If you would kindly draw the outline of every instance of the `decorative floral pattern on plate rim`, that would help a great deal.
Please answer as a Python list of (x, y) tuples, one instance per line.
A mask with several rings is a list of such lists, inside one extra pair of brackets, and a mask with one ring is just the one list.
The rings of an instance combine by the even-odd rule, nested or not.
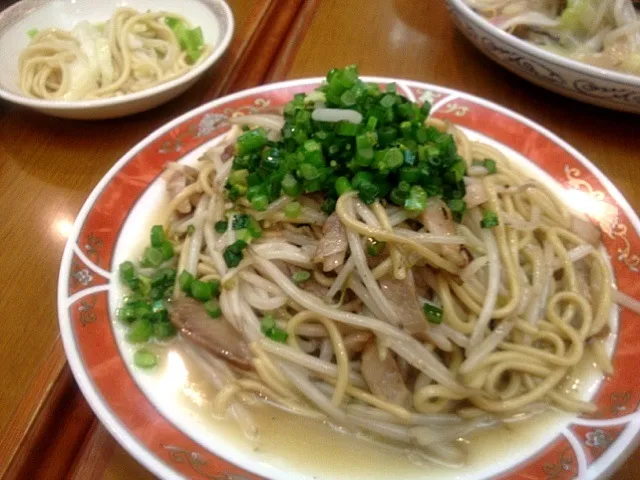
[[(271, 108), (283, 104), (295, 93), (315, 88), (322, 78), (298, 80), (259, 87), (216, 100), (176, 119), (144, 139), (117, 163), (98, 184), (79, 213), (66, 246), (61, 265), (58, 292), (59, 320), (64, 347), (75, 378), (93, 410), (115, 438), (135, 457), (155, 474), (163, 478), (255, 479), (260, 478), (220, 458), (195, 442), (158, 412), (140, 390), (122, 360), (112, 332), (107, 296), (112, 275), (112, 253), (122, 227), (132, 207), (158, 175), (166, 162), (176, 160), (223, 132), (226, 127), (225, 116)], [(546, 129), (515, 113), (489, 102), (461, 92), (411, 81), (369, 77), (369, 81), (381, 83), (396, 82), (400, 91), (412, 100), (432, 98), (434, 116), (451, 121), (487, 136), (519, 152), (585, 201), (597, 202), (598, 208), (593, 218), (605, 231), (604, 244), (611, 258), (616, 281), (622, 291), (636, 297), (640, 296), (640, 284), (637, 280), (640, 246), (640, 220), (618, 190), (582, 155)], [(634, 368), (640, 359), (640, 346), (633, 345), (633, 339), (640, 337), (640, 318), (624, 309), (620, 314), (619, 338), (614, 357), (616, 373), (602, 384), (594, 399), (600, 409), (591, 418), (576, 418), (546, 447), (512, 469), (500, 474), (498, 478), (520, 480), (532, 478), (597, 478), (617, 467), (637, 443), (640, 430), (640, 382)], [(265, 474), (260, 465), (243, 465), (249, 470)]]

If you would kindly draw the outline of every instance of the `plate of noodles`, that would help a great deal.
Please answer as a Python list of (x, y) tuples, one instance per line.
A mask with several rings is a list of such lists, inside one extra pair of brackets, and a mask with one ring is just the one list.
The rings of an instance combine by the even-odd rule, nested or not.
[(82, 119), (98, 119), (120, 117), (152, 108), (173, 98), (188, 89), (225, 51), (232, 37), (234, 26), (233, 15), (224, 0), (137, 0), (132, 2), (84, 0), (23, 0), (0, 12), (0, 97), (54, 116)]
[(584, 156), (543, 127), (498, 105), (452, 89), (405, 80), (358, 76), (356, 66), (331, 70), (325, 78), (301, 79), (254, 88), (208, 103), (170, 122), (139, 143), (112, 168), (94, 190), (78, 215), (62, 259), (58, 295), (60, 329), (70, 366), (91, 407), (117, 440), (138, 460), (160, 478), (279, 479), (464, 479), (599, 478), (613, 471), (636, 445), (640, 428), (638, 363), (640, 358), (639, 218), (615, 187)]
[(613, 109), (640, 113), (640, 3), (632, 0), (447, 0), (448, 6), (457, 25), (473, 44), (489, 57), (513, 72), (540, 86), (581, 101)]

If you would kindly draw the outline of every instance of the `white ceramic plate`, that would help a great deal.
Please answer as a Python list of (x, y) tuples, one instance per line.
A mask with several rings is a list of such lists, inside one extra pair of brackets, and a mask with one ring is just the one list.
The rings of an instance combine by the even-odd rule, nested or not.
[[(116, 272), (120, 261), (135, 256), (166, 199), (158, 175), (169, 161), (192, 161), (229, 128), (229, 116), (268, 111), (285, 103), (296, 93), (314, 89), (322, 79), (306, 79), (260, 87), (216, 100), (176, 119), (141, 141), (108, 172), (86, 201), (69, 236), (60, 271), (58, 297), (60, 326), (66, 354), (79, 386), (99, 418), (126, 449), (156, 475), (163, 478), (226, 479), (343, 480), (400, 478), (404, 480), (559, 479), (597, 479), (613, 471), (635, 446), (640, 428), (640, 377), (636, 374), (640, 358), (640, 317), (629, 311), (611, 310), (614, 331), (610, 342), (616, 374), (602, 382), (598, 376), (584, 375), (580, 395), (596, 403), (599, 411), (589, 418), (564, 415), (537, 419), (529, 430), (502, 431), (473, 447), (469, 465), (461, 470), (413, 467), (406, 459), (312, 426), (299, 419), (266, 422), (258, 448), (238, 438), (237, 430), (208, 418), (210, 397), (192, 395), (188, 409), (180, 391), (192, 381), (179, 356), (169, 354), (162, 362), (161, 376), (147, 374), (132, 367), (132, 348), (125, 342), (114, 313), (121, 295)], [(618, 289), (636, 298), (640, 297), (638, 270), (640, 263), (640, 220), (615, 187), (583, 156), (552, 133), (521, 116), (489, 102), (450, 89), (403, 80), (365, 78), (379, 83), (396, 82), (399, 91), (410, 99), (431, 98), (433, 116), (459, 124), (471, 136), (495, 145), (526, 171), (554, 188), (573, 208), (586, 212), (604, 231), (604, 246), (611, 260), (611, 267)], [(298, 434), (289, 433), (298, 424)]]
[[(81, 119), (100, 119), (120, 117), (153, 108), (177, 96), (188, 88), (210, 67), (214, 64), (227, 48), (233, 35), (234, 23), (232, 12), (224, 0), (22, 0), (0, 13), (0, 98), (58, 117)], [(28, 97), (20, 90), (18, 80), (18, 59), (21, 52), (29, 43), (28, 31), (33, 28), (42, 29), (54, 27), (70, 30), (78, 23), (85, 20), (93, 22), (106, 21), (119, 6), (130, 6), (140, 11), (151, 10), (163, 10), (180, 13), (195, 25), (202, 27), (205, 42), (213, 46), (213, 52), (201, 63), (178, 78), (142, 91), (117, 97), (93, 100), (69, 101), (52, 101)]]

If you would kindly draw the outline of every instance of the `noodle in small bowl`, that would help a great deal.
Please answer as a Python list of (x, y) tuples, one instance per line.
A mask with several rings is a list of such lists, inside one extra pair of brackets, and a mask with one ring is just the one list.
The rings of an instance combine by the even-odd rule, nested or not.
[[(580, 101), (620, 111), (640, 113), (640, 74), (624, 73), (632, 71), (639, 72), (636, 68), (639, 20), (613, 31), (611, 25), (601, 26), (601, 32), (594, 32), (588, 43), (569, 39), (577, 50), (572, 59), (567, 53), (561, 55), (558, 46), (543, 48), (532, 41), (528, 41), (513, 34), (509, 25), (504, 30), (498, 26), (506, 16), (498, 14), (505, 5), (510, 5), (514, 8), (527, 4), (552, 5), (558, 8), (569, 3), (554, 0), (547, 2), (532, 0), (519, 1), (501, 0), (445, 0), (457, 27), (480, 51), (499, 64), (535, 84), (552, 91)], [(621, 34), (610, 41), (621, 41), (626, 38), (635, 47), (625, 60), (633, 64), (617, 69), (610, 60), (597, 52), (607, 34), (616, 35)], [(559, 16), (551, 18), (531, 8), (532, 13), (525, 20), (530, 22), (538, 43), (554, 45), (555, 37), (552, 29), (546, 27), (557, 24)], [(601, 5), (602, 9), (594, 14), (619, 15), (619, 7), (634, 9), (630, 0), (604, 0), (600, 2), (577, 2), (573, 3)], [(500, 15), (491, 19), (485, 18), (471, 6), (485, 6), (486, 15)], [(635, 14), (640, 20), (640, 13)], [(537, 30), (535, 25), (542, 25)], [(585, 62), (576, 59), (584, 58)]]
[[(143, 140), (114, 166), (91, 194), (74, 224), (61, 264), (58, 299), (61, 334), (71, 368), (82, 391), (99, 418), (130, 453), (160, 478), (194, 477), (197, 472), (216, 479), (299, 478), (436, 480), (507, 478), (519, 480), (568, 471), (577, 479), (595, 479), (611, 473), (637, 444), (640, 429), (638, 363), (639, 314), (640, 220), (618, 191), (587, 159), (552, 133), (511, 111), (465, 93), (412, 81), (368, 77), (356, 88), (377, 100), (362, 111), (331, 107), (337, 100), (354, 105), (352, 93), (314, 91), (324, 79), (303, 79), (260, 87), (214, 101), (176, 119)], [(327, 156), (351, 151), (354, 146), (343, 138), (361, 130), (357, 142), (359, 175), (306, 195), (295, 184), (313, 191), (321, 164), (317, 142), (333, 142)], [(425, 197), (418, 186), (427, 157), (433, 173), (453, 161), (440, 183), (442, 198)], [(291, 116), (305, 129), (323, 127), (313, 139), (299, 138), (303, 149), (292, 157), (280, 155), (291, 148)], [(297, 159), (302, 163), (281, 180), (285, 196), (256, 181)], [(402, 118), (402, 140), (389, 127), (389, 108)], [(392, 184), (388, 190), (366, 168), (376, 168)], [(353, 83), (353, 70), (329, 74)], [(381, 120), (357, 123), (374, 110)], [(337, 161), (331, 167), (344, 175), (346, 166)], [(249, 173), (243, 162), (262, 162)], [(455, 196), (465, 189), (464, 206)], [(399, 167), (402, 181), (389, 172)], [(404, 196), (402, 182), (413, 183)]]
[(140, 112), (162, 104), (185, 91), (223, 54), (231, 39), (234, 28), (233, 14), (224, 0), (138, 0), (124, 3), (117, 0), (99, 1), (95, 0), (61, 1), (22, 0), (0, 13), (0, 98), (58, 117), (81, 119), (95, 119), (114, 118)]

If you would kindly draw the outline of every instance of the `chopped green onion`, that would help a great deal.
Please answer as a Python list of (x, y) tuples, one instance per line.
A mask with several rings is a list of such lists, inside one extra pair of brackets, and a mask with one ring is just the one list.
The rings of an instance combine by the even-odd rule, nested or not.
[(202, 30), (199, 26), (190, 30), (185, 23), (181, 19), (174, 17), (165, 17), (165, 22), (175, 34), (179, 42), (182, 49), (187, 52), (187, 54), (192, 63), (196, 62), (200, 56), (204, 41)]
[(232, 226), (233, 230), (237, 230), (247, 228), (251, 218), (249, 215), (245, 214), (238, 214), (233, 217), (233, 222)]
[(373, 238), (367, 238), (366, 244), (367, 254), (370, 256), (377, 256), (381, 254), (386, 247), (386, 242), (380, 241)]
[(282, 191), (287, 195), (292, 197), (296, 197), (301, 193), (302, 189), (301, 185), (295, 177), (291, 173), (287, 173), (284, 177), (281, 184)]
[(497, 166), (495, 160), (489, 159), (485, 159), (481, 161), (477, 160), (473, 160), (472, 165), (477, 166), (481, 166), (487, 169), (488, 173), (491, 174), (495, 174), (497, 171)]
[(171, 338), (176, 335), (177, 332), (175, 328), (171, 323), (165, 321), (163, 322), (159, 322), (154, 325), (154, 337), (159, 340), (165, 340)]
[(154, 225), (151, 229), (150, 237), (151, 247), (161, 247), (165, 240), (165, 236), (164, 229), (162, 225)]
[(189, 225), (186, 230), (187, 236), (192, 236), (195, 232), (195, 226), (193, 225)]
[(119, 269), (120, 278), (122, 282), (128, 285), (133, 281), (136, 276), (134, 264), (130, 261), (125, 261), (120, 264)]
[(484, 163), (485, 168), (488, 170), (489, 174), (495, 174), (497, 171), (496, 163), (494, 160), (490, 159), (485, 159), (483, 163)]
[(204, 307), (209, 316), (213, 318), (217, 318), (221, 317), (222, 313), (222, 311), (218, 302), (217, 301), (212, 299), (212, 300), (205, 302)]
[(443, 309), (439, 308), (428, 303), (423, 304), (423, 311), (426, 317), (429, 322), (434, 324), (438, 324), (442, 323), (443, 317)]
[(310, 279), (311, 275), (310, 272), (302, 270), (297, 272), (293, 274), (291, 278), (294, 283), (299, 284), (304, 282)]
[(214, 224), (214, 228), (217, 233), (222, 234), (226, 232), (228, 228), (228, 221), (218, 221)]
[(291, 202), (285, 206), (284, 211), (286, 217), (289, 218), (295, 218), (299, 216), (301, 214), (302, 208), (301, 204), (299, 202), (293, 201), (295, 202)]
[(251, 130), (239, 136), (236, 142), (236, 154), (240, 156), (250, 153), (256, 152), (266, 145), (267, 141), (267, 132), (262, 128), (256, 128), (258, 129)]
[(499, 220), (497, 214), (494, 212), (488, 210), (483, 213), (483, 217), (480, 223), (482, 228), (492, 228), (499, 225)]
[(266, 336), (272, 340), (281, 343), (285, 343), (288, 337), (288, 333), (284, 330), (277, 326), (275, 319), (272, 315), (266, 315), (261, 322), (261, 332)]
[(273, 315), (265, 315), (262, 320), (261, 323), (261, 332), (266, 335), (268, 331), (276, 327), (276, 323), (275, 318)]
[(144, 318), (139, 318), (133, 322), (129, 327), (126, 337), (127, 341), (131, 343), (141, 343), (145, 342), (149, 340), (153, 334), (153, 325), (148, 319)]
[(405, 200), (404, 205), (405, 209), (412, 211), (423, 211), (426, 207), (427, 199), (427, 195), (424, 189), (417, 185), (411, 187), (408, 198)]
[(147, 247), (144, 252), (143, 257), (141, 264), (147, 267), (156, 267), (163, 263), (164, 259), (165, 261), (163, 250), (159, 248), (153, 247)]
[(268, 197), (265, 195), (257, 195), (251, 199), (251, 204), (254, 209), (258, 211), (265, 211), (269, 203)]
[(183, 270), (180, 274), (178, 278), (178, 283), (181, 290), (185, 292), (190, 292), (191, 285), (195, 279), (193, 275), (189, 271)]
[(27, 35), (31, 38), (33, 38), (38, 34), (39, 30), (40, 29), (34, 28), (27, 30)]
[(156, 355), (145, 348), (141, 348), (135, 352), (134, 357), (134, 363), (138, 368), (148, 369), (152, 368), (156, 366), (158, 360)]
[(247, 227), (247, 229), (252, 238), (260, 238), (262, 235), (262, 229), (258, 221), (251, 217), (249, 223)]
[(192, 297), (198, 300), (205, 302), (211, 299), (218, 294), (219, 288), (219, 281), (205, 282), (198, 280), (194, 279), (191, 283), (190, 288), (190, 293)]
[(163, 260), (168, 260), (174, 257), (174, 250), (173, 245), (170, 241), (165, 241), (161, 244), (160, 249), (161, 253), (162, 251)]
[(346, 176), (341, 176), (336, 180), (335, 184), (336, 192), (337, 192), (339, 196), (349, 191), (353, 190), (353, 188), (349, 180)]
[(240, 240), (236, 240), (233, 244), (226, 247), (223, 253), (223, 257), (227, 266), (231, 268), (238, 266), (243, 258), (243, 250), (247, 245), (246, 241)]

